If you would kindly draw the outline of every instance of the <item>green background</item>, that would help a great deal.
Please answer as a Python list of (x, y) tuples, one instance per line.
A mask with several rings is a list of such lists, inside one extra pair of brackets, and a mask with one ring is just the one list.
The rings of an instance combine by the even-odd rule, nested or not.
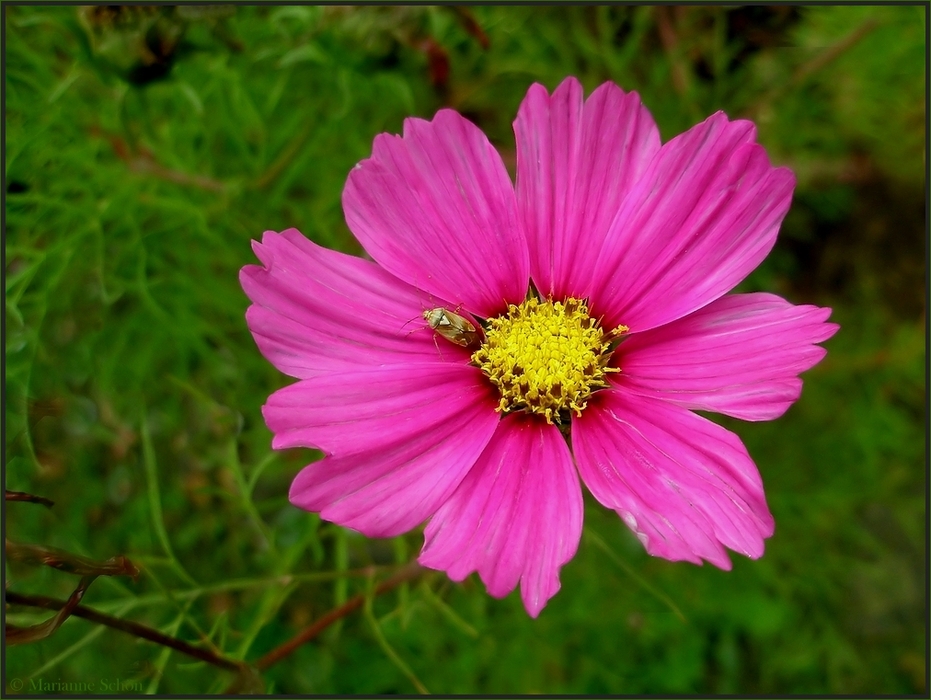
[[(460, 586), (432, 573), (378, 597), (260, 675), (265, 691), (288, 693), (647, 693), (921, 693), (926, 685), (925, 262), (925, 7), (882, 7), (292, 7), (81, 10), (5, 5), (6, 56), (5, 423), (6, 487), (51, 498), (55, 507), (9, 502), (5, 512), (7, 537), (101, 559), (123, 553), (144, 570), (139, 580), (100, 577), (83, 603), (238, 659), (254, 660), (417, 555), (421, 532), (382, 542), (354, 535), (287, 504), (288, 483), (314, 452), (274, 453), (259, 410), (270, 392), (290, 382), (262, 359), (245, 325), (238, 269), (254, 261), (249, 240), (292, 226), (323, 246), (360, 253), (343, 220), (339, 197), (349, 168), (370, 154), (373, 136), (450, 105), (480, 125), (513, 169), (512, 120), (529, 84), (538, 80), (550, 89), (573, 74), (591, 91), (606, 79), (640, 92), (666, 140), (718, 110), (753, 119), (772, 160), (795, 170), (799, 184), (776, 249), (740, 289), (773, 291), (795, 302), (831, 306), (841, 327), (821, 364), (806, 374), (802, 399), (779, 421), (757, 424), (722, 421), (743, 438), (762, 473), (777, 526), (763, 559), (734, 558), (733, 572), (650, 558), (616, 516), (586, 497), (586, 530), (578, 554), (562, 571), (562, 589), (536, 621), (527, 616), (517, 594), (492, 600), (474, 575)], [(143, 640), (72, 618), (47, 640), (6, 649), (7, 682), (43, 683), (121, 682), (159, 693), (222, 692), (233, 675)], [(67, 598), (79, 579), (51, 568), (8, 563), (5, 582), (12, 591)], [(13, 606), (7, 622), (33, 625), (51, 614)]]

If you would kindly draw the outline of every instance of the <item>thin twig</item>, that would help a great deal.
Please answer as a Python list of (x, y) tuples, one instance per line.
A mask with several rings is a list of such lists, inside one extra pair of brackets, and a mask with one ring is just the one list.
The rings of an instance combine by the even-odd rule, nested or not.
[(139, 575), (139, 570), (129, 559), (120, 555), (101, 562), (56, 548), (39, 545), (21, 544), (5, 540), (5, 550), (8, 561), (16, 561), (28, 564), (48, 566), (72, 574), (84, 576), (129, 576), (135, 581)]
[[(239, 679), (253, 671), (262, 671), (290, 655), (298, 648), (316, 637), (331, 624), (363, 606), (366, 595), (357, 595), (342, 605), (330, 611), (290, 640), (277, 647), (253, 664), (229, 659), (175, 638), (163, 634), (147, 626), (117, 618), (87, 607), (78, 605), (71, 610), (72, 615), (148, 640), (210, 664), (240, 674), (233, 686), (243, 682)], [(43, 596), (36, 596), (6, 591), (6, 603), (59, 611), (67, 605), (66, 601)], [(373, 595), (379, 595), (422, 575), (426, 570), (414, 561), (399, 570), (392, 576), (376, 586)]]
[(194, 175), (168, 168), (158, 163), (152, 153), (145, 149), (135, 152), (120, 136), (107, 133), (95, 126), (90, 129), (91, 135), (96, 137), (100, 136), (109, 140), (116, 156), (124, 162), (130, 171), (142, 174), (149, 174), (161, 179), (184, 186), (194, 186), (205, 190), (223, 193), (226, 189), (226, 184), (205, 176)]
[(253, 183), (254, 188), (261, 190), (269, 186), (273, 181), (277, 179), (286, 168), (300, 152), (311, 132), (310, 128), (305, 125), (292, 139), (285, 147), (275, 160)]
[(381, 629), (378, 621), (375, 617), (372, 608), (374, 598), (374, 594), (365, 596), (364, 611), (364, 615), (377, 642), (383, 651), (401, 672), (408, 678), (421, 695), (429, 695), (430, 692), (404, 660), (391, 646)]
[(600, 549), (629, 576), (648, 592), (667, 605), (672, 612), (684, 623), (688, 623), (687, 619), (670, 597), (650, 584), (614, 552), (605, 541), (591, 530), (584, 531), (584, 537), (589, 540)]
[(490, 40), (469, 8), (456, 5), (451, 5), (447, 6), (443, 6), (443, 9), (450, 10), (454, 13), (457, 19), (466, 31), (479, 42), (483, 50), (487, 50), (490, 45)]
[[(318, 636), (322, 631), (335, 622), (363, 606), (366, 596), (361, 594), (350, 599), (340, 606), (331, 610), (291, 639), (271, 651), (256, 661), (254, 665), (258, 670), (264, 670), (291, 654), (298, 648)], [(405, 582), (416, 578), (423, 574), (426, 570), (414, 561), (401, 569), (391, 577), (376, 586), (373, 595), (378, 595), (392, 589)]]
[(873, 18), (869, 18), (836, 44), (827, 48), (808, 62), (800, 66), (796, 71), (791, 80), (792, 84), (800, 84), (810, 75), (819, 71), (835, 60), (858, 43), (881, 24)]
[(20, 501), (40, 504), (50, 508), (54, 505), (54, 501), (43, 497), (33, 495), (29, 493), (7, 490), (5, 492), (5, 501)]
[(689, 82), (688, 73), (679, 56), (679, 39), (674, 24), (673, 7), (657, 6), (654, 10), (657, 29), (662, 46), (670, 64), (672, 84), (679, 97), (685, 97), (689, 90)]
[(5, 641), (10, 645), (34, 642), (47, 638), (57, 630), (74, 611), (83, 597), (88, 587), (97, 578), (96, 574), (82, 577), (78, 586), (67, 601), (63, 601), (60, 610), (50, 619), (42, 623), (25, 628), (21, 628), (10, 624), (5, 624)]
[(870, 17), (845, 37), (833, 45), (826, 48), (809, 61), (797, 67), (791, 78), (776, 86), (747, 109), (744, 116), (754, 118), (766, 107), (772, 105), (788, 91), (799, 87), (806, 81), (808, 77), (820, 71), (851, 49), (881, 24), (876, 20)]
[[(187, 655), (218, 667), (237, 672), (241, 671), (246, 665), (245, 663), (224, 658), (209, 651), (191, 645), (181, 640), (163, 634), (147, 626), (117, 618), (87, 607), (78, 605), (71, 612), (72, 616), (78, 617), (110, 627), (173, 649)], [(6, 591), (6, 603), (22, 605), (52, 610), (59, 610), (66, 606), (66, 601), (43, 596), (36, 596)]]

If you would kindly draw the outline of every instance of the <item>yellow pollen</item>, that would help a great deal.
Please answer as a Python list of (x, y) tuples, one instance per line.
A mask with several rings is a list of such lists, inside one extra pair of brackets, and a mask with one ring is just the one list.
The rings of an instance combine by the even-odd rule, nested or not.
[(501, 396), (497, 410), (503, 412), (521, 410), (543, 415), (549, 423), (562, 422), (573, 412), (578, 416), (586, 406), (594, 391), (607, 386), (606, 375), (620, 369), (608, 366), (614, 340), (629, 329), (623, 325), (605, 333), (596, 319), (592, 318), (584, 301), (569, 297), (563, 302), (531, 298), (518, 305), (510, 305), (506, 314), (488, 320), (485, 343), (472, 355), (472, 362), (482, 369), (499, 391)]

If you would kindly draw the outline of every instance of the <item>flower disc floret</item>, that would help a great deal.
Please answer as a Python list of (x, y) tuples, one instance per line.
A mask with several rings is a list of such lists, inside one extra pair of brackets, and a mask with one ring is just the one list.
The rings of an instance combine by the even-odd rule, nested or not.
[(606, 333), (589, 313), (587, 306), (583, 301), (570, 297), (563, 302), (532, 297), (518, 305), (510, 304), (507, 313), (489, 320), (485, 343), (472, 356), (472, 361), (479, 366), (497, 388), (501, 397), (496, 411), (507, 412), (520, 410), (543, 415), (549, 423), (561, 422), (561, 417), (573, 412), (580, 415), (595, 390), (607, 386), (606, 374), (620, 369), (607, 366), (614, 337), (628, 329), (622, 326)]

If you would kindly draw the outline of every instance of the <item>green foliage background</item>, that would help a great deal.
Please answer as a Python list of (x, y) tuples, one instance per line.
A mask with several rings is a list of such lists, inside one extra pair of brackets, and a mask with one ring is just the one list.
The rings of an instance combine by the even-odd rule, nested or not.
[[(925, 10), (920, 6), (772, 8), (678, 7), (264, 7), (99, 11), (6, 4), (5, 12), (5, 430), (6, 487), (51, 498), (55, 508), (12, 502), (5, 511), (7, 537), (102, 559), (122, 553), (144, 568), (140, 580), (99, 578), (83, 603), (238, 659), (253, 661), (417, 554), (421, 533), (389, 541), (365, 540), (288, 505), (288, 483), (313, 452), (273, 453), (259, 410), (270, 392), (289, 382), (260, 356), (246, 328), (238, 269), (254, 260), (248, 244), (265, 230), (295, 227), (320, 244), (360, 254), (343, 220), (339, 197), (347, 173), (382, 131), (400, 132), (403, 118), (452, 106), (478, 123), (513, 166), (512, 118), (529, 84), (538, 80), (551, 89), (570, 73), (590, 90), (607, 79), (639, 92), (667, 139), (717, 110), (754, 119), (773, 161), (794, 168), (800, 182), (776, 250), (742, 288), (771, 290), (794, 301), (831, 306), (841, 327), (824, 362), (806, 375), (803, 397), (773, 424), (725, 423), (744, 439), (763, 476), (778, 529), (758, 562), (735, 557), (733, 572), (649, 558), (615, 515), (587, 501), (586, 532), (577, 557), (562, 570), (562, 590), (535, 621), (526, 616), (517, 594), (492, 600), (474, 575), (460, 586), (434, 573), (376, 598), (261, 675), (266, 691), (290, 693), (562, 693), (922, 693), (927, 675), (925, 236)], [(72, 617), (50, 639), (6, 649), (7, 693), (13, 678), (50, 683), (116, 680), (159, 693), (223, 692), (231, 674), (136, 638)], [(77, 580), (58, 570), (7, 564), (10, 590), (67, 598)], [(29, 625), (50, 616), (14, 606), (7, 621)]]

